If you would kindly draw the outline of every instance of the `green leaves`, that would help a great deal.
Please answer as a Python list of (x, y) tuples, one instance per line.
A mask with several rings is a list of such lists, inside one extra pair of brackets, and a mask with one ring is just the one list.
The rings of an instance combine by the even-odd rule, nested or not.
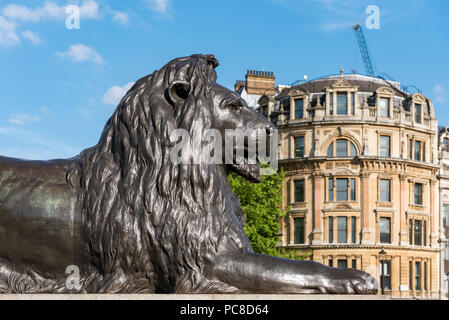
[(239, 197), (241, 205), (245, 214), (246, 222), (245, 230), (255, 252), (265, 254), (285, 257), (285, 253), (275, 247), (279, 240), (278, 233), (280, 228), (279, 219), (285, 216), (286, 212), (281, 209), (282, 203), (281, 190), (284, 177), (283, 171), (275, 174), (261, 177), (261, 183), (256, 184), (248, 182), (236, 174), (229, 175), (228, 179), (235, 194)]
[(227, 177), (234, 192), (238, 196), (245, 215), (246, 222), (245, 231), (255, 252), (284, 258), (300, 260), (305, 260), (310, 258), (311, 252), (307, 251), (291, 250), (287, 251), (282, 248), (277, 248), (276, 245), (280, 240), (278, 236), (280, 228), (279, 219), (286, 216), (288, 209), (282, 210), (282, 198), (281, 194), (282, 186), (285, 174), (281, 168), (281, 171), (272, 175), (261, 176), (261, 183), (251, 183), (234, 173)]

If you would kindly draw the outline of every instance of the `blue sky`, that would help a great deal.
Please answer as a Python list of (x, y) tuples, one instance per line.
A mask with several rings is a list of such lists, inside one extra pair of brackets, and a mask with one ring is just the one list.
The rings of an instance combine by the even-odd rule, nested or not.
[[(440, 125), (449, 125), (449, 1), (436, 1), (282, 0), (226, 0), (202, 1), (198, 0), (72, 1), (63, 0), (37, 1), (0, 1), (0, 155), (34, 159), (45, 159), (74, 156), (84, 149), (97, 143), (101, 132), (121, 95), (135, 80), (158, 69), (172, 58), (198, 53), (214, 53), (219, 60), (218, 81), (231, 89), (236, 79), (243, 79), (247, 69), (263, 69), (274, 72), (277, 84), (290, 84), (306, 75), (311, 79), (319, 76), (338, 73), (341, 67), (348, 73), (354, 70), (365, 73), (352, 26), (356, 21), (362, 24), (377, 73), (385, 73), (406, 85), (414, 85), (433, 100)], [(67, 30), (65, 7), (71, 3), (80, 7), (80, 29)], [(376, 5), (380, 10), (380, 28), (369, 30), (363, 25), (367, 17), (365, 10), (368, 5)]]

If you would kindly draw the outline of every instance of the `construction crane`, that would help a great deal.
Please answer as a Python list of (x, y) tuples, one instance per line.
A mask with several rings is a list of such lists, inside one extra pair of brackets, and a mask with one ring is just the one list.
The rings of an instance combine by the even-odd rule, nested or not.
[[(367, 75), (381, 79), (383, 79), (387, 84), (395, 89), (398, 89), (392, 85), (391, 81), (396, 82), (392, 77), (385, 73), (381, 73), (376, 76), (374, 70), (369, 52), (364, 35), (362, 28), (360, 24), (356, 24), (352, 26), (352, 27), (356, 34), (356, 36), (359, 46), (361, 54)], [(406, 85), (401, 85), (401, 90), (407, 94), (411, 93), (412, 89), (419, 93), (423, 93), (420, 89), (413, 85), (404, 86)]]
[(367, 75), (372, 76), (370, 77), (375, 77), (373, 66), (365, 39), (362, 28), (360, 24), (354, 24), (356, 25), (352, 26), (353, 30), (355, 31), (359, 46), (361, 54), (365, 68)]

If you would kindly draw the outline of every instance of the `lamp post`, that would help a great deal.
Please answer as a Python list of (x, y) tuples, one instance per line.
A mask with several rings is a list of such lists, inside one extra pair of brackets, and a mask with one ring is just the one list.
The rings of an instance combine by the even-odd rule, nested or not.
[(382, 257), (386, 255), (387, 253), (384, 249), (383, 245), (379, 254), (379, 259), (381, 270), (381, 294), (384, 295), (384, 267), (382, 259)]

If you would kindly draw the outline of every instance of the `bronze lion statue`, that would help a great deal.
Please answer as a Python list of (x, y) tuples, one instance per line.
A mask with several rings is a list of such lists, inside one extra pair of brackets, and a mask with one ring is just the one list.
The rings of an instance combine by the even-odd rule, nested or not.
[(274, 127), (263, 116), (250, 109), (239, 95), (217, 84), (215, 69), (219, 62), (211, 55), (194, 55), (173, 60), (159, 70), (137, 81), (122, 99), (103, 131), (99, 143), (70, 160), (32, 161), (0, 157), (0, 293), (355, 293), (372, 294), (377, 292), (377, 281), (368, 274), (358, 270), (331, 268), (312, 261), (295, 261), (254, 253), (243, 228), (245, 221), (241, 207), (227, 180), (227, 175), (233, 171), (252, 181), (259, 180), (260, 168), (258, 163), (204, 164), (173, 163), (170, 159), (170, 151), (178, 142), (171, 133), (179, 127), (190, 132), (200, 123), (203, 129), (213, 128), (223, 132), (227, 129), (259, 129), (272, 134)]

